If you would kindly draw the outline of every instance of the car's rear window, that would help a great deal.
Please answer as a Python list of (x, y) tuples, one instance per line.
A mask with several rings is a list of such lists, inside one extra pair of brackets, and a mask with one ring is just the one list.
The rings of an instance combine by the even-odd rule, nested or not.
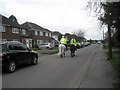
[(0, 52), (6, 52), (6, 49), (4, 44), (0, 44)]

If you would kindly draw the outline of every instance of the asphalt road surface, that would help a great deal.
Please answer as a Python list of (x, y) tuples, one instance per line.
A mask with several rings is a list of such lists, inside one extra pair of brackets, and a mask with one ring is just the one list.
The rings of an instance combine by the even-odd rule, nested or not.
[(72, 58), (71, 56), (70, 58), (70, 51), (67, 51), (65, 57), (61, 58), (57, 55), (56, 54), (52, 55), (44, 56), (39, 57), (39, 63), (36, 65), (29, 65), (23, 66), (17, 69), (16, 72), (12, 73), (13, 74), (3, 73), (2, 80), (3, 80), (2, 83), (3, 88), (111, 88), (112, 86), (112, 77), (111, 73), (112, 73), (111, 67), (108, 62), (104, 61), (105, 57), (105, 53), (103, 53), (102, 46), (103, 45), (99, 45), (95, 44), (96, 45), (90, 45), (90, 46), (79, 49), (76, 52), (76, 56)]

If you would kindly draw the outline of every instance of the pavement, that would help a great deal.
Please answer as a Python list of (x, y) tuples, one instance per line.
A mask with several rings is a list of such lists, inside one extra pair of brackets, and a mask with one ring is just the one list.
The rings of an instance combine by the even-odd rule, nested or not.
[(66, 56), (63, 58), (59, 58), (61, 57), (56, 54), (52, 55), (40, 56), (38, 65), (33, 66), (29, 65), (30, 66), (25, 66), (16, 70), (17, 71), (11, 74), (3, 73), (3, 88), (113, 88), (113, 81), (114, 79), (113, 74), (113, 70), (111, 65), (109, 61), (107, 60), (106, 59), (105, 51), (102, 49), (102, 45), (97, 45), (97, 44), (95, 45), (91, 45), (87, 47), (82, 48), (77, 50), (76, 55), (74, 58), (70, 57), (70, 51), (68, 51), (66, 52)]
[(102, 46), (99, 46), (101, 47), (97, 49), (99, 50), (96, 50), (95, 56), (91, 62), (90, 63), (88, 67), (89, 67), (84, 78), (83, 79), (80, 85), (81, 88), (113, 88), (113, 84), (114, 78), (113, 73), (113, 69), (110, 63), (107, 59), (107, 57), (104, 50), (100, 48), (102, 48)]

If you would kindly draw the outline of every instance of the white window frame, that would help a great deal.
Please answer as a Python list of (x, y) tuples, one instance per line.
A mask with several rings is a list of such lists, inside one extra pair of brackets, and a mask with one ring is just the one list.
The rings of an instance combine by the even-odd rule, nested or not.
[(35, 31), (35, 35), (38, 35), (38, 31), (36, 29)]
[(48, 33), (48, 37), (50, 37), (50, 33)]
[(0, 39), (0, 43), (4, 43), (7, 42), (7, 39)]
[(22, 34), (26, 34), (26, 30), (24, 29), (22, 29)]
[(12, 29), (12, 33), (19, 34), (19, 28), (17, 28), (13, 27)]
[(5, 32), (6, 31), (6, 27), (1, 25), (0, 24), (0, 29), (1, 31), (0, 32)]
[(43, 32), (40, 32), (41, 36), (43, 36)]
[(52, 34), (50, 32), (49, 36), (52, 37)]
[(41, 37), (41, 32), (39, 30), (39, 34)]
[(49, 36), (48, 35), (47, 31), (45, 36)]
[(43, 32), (39, 31), (39, 35), (42, 36), (43, 36)]
[(40, 31), (37, 31), (37, 35), (41, 34), (40, 33)]

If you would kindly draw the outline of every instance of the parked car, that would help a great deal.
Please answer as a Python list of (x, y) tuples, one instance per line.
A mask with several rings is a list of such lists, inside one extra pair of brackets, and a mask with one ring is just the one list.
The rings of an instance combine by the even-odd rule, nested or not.
[(22, 64), (30, 62), (31, 64), (36, 65), (38, 62), (38, 54), (34, 51), (30, 50), (27, 46), (21, 43), (17, 42), (5, 42), (7, 43), (0, 44), (0, 62), (2, 62), (2, 68), (8, 72), (12, 72), (11, 73), (15, 71), (17, 66), (22, 65)]
[(84, 46), (86, 46), (90, 45), (90, 42), (84, 42)]
[(77, 42), (76, 45), (77, 50), (78, 49), (82, 47), (81, 43)]
[(101, 44), (101, 41), (98, 41), (97, 44)]
[(38, 45), (38, 48), (41, 49), (52, 49), (52, 47), (51, 43), (46, 43)]

